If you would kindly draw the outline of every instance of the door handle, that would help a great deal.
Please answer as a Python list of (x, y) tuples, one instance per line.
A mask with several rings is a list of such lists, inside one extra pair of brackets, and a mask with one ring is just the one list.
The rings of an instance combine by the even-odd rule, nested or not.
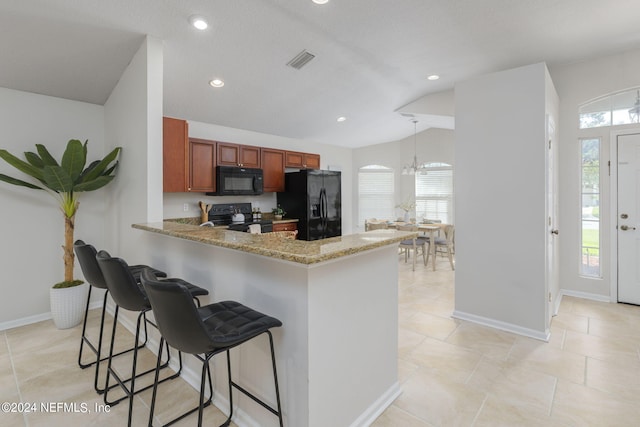
[(622, 225), (621, 224), (620, 229), (624, 231), (631, 230), (636, 230), (636, 227), (630, 227), (626, 225)]
[(557, 229), (553, 229), (552, 231), (551, 229), (551, 234), (557, 235), (559, 234), (559, 230)]

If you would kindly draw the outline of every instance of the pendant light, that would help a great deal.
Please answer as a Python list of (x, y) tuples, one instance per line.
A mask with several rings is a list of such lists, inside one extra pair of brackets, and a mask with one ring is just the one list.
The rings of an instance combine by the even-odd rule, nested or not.
[(418, 172), (424, 170), (423, 166), (418, 164), (417, 157), (417, 120), (413, 119), (412, 121), (414, 124), (414, 153), (413, 162), (409, 165), (405, 165), (403, 168), (402, 175), (414, 175)]

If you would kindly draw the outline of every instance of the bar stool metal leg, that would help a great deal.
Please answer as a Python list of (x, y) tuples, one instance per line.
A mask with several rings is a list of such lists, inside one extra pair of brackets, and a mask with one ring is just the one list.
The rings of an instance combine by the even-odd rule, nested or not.
[[(78, 364), (82, 370), (95, 365), (94, 388), (97, 393), (101, 394), (105, 392), (105, 388), (98, 385), (99, 380), (100, 362), (107, 361), (109, 355), (102, 357), (102, 348), (104, 332), (104, 323), (106, 315), (106, 307), (109, 290), (105, 290), (101, 312), (100, 325), (97, 348), (89, 339), (86, 333), (87, 318), (90, 302), (91, 291), (93, 286), (89, 287), (86, 307), (78, 359)], [(86, 344), (96, 357), (95, 359), (88, 363), (82, 362), (84, 344)], [(132, 351), (136, 348), (139, 349), (146, 346), (147, 340), (147, 336), (145, 333), (145, 340), (132, 347), (114, 354), (113, 358)]]
[[(198, 355), (193, 355), (203, 362), (199, 398), (199, 405), (167, 423), (162, 426), (167, 427), (181, 420), (194, 412), (198, 411), (199, 417), (199, 426), (202, 422), (202, 411), (212, 403), (213, 391), (212, 381), (208, 359), (204, 359)], [(148, 426), (152, 427), (155, 408), (155, 404), (157, 395), (157, 385), (163, 381), (159, 381), (159, 374), (161, 367), (162, 349), (165, 342), (164, 338), (161, 338), (159, 346), (157, 360), (155, 376), (153, 385), (153, 389)], [(208, 377), (209, 393), (209, 398), (205, 401), (204, 399), (205, 393), (204, 389), (206, 380)], [(182, 353), (178, 351), (179, 356), (180, 358)]]
[(233, 414), (233, 410), (232, 387), (234, 387), (247, 396), (278, 417), (280, 426), (283, 427), (283, 421), (277, 376), (277, 373), (275, 359), (275, 354), (273, 342), (273, 338), (271, 332), (268, 330), (264, 332), (269, 338), (272, 363), (275, 388), (276, 396), (277, 410), (271, 407), (271, 406), (264, 402), (232, 380), (229, 349), (226, 350), (227, 356), (227, 368), (228, 376), (230, 413), (226, 421), (219, 427), (225, 427), (229, 426)]
[[(131, 426), (133, 407), (133, 396), (154, 386), (155, 383), (139, 389), (135, 389), (135, 379), (168, 366), (170, 362), (170, 355), (167, 343), (167, 361), (159, 366), (159, 369), (153, 368), (147, 370), (143, 372), (137, 373), (137, 365), (138, 347), (133, 348), (133, 359), (131, 376), (127, 379), (122, 380), (112, 366), (113, 354), (117, 325), (119, 306), (116, 306), (114, 317), (114, 322), (107, 367), (107, 373), (104, 396), (104, 404), (111, 406), (116, 405), (125, 399), (129, 399), (128, 426)], [(145, 343), (148, 335), (147, 322), (151, 323), (146, 317), (146, 311), (141, 311), (138, 316), (136, 326), (135, 342), (139, 342), (141, 325), (144, 325)], [(118, 386), (125, 392), (125, 396), (114, 400), (109, 400), (109, 391)], [(177, 372), (159, 381), (161, 383), (176, 378), (180, 375), (182, 368), (182, 358), (179, 354), (179, 368)], [(112, 376), (117, 384), (109, 385), (109, 380)], [(126, 383), (131, 383), (128, 387)]]

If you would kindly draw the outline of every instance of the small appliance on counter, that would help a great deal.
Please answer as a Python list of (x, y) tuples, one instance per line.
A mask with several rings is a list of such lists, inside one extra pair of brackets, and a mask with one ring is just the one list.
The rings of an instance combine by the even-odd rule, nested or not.
[(271, 220), (264, 220), (254, 221), (253, 219), (251, 203), (233, 203), (231, 204), (212, 204), (209, 213), (209, 221), (214, 226), (218, 226), (227, 225), (230, 230), (249, 232), (250, 225), (259, 223), (262, 233), (271, 232), (273, 229)]

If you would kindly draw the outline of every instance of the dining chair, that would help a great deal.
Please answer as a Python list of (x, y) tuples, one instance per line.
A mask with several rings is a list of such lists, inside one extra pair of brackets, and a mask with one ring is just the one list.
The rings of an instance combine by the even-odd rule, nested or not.
[[(400, 242), (399, 246), (401, 253), (404, 253), (405, 257), (405, 264), (410, 256), (410, 251), (413, 250), (413, 264), (412, 266), (414, 272), (415, 270), (416, 261), (418, 254), (417, 252), (419, 248), (422, 253), (423, 260), (425, 267), (427, 264), (427, 247), (429, 243), (427, 240), (421, 239), (415, 237), (410, 239), (406, 239)], [(418, 227), (414, 224), (412, 225), (401, 225), (397, 226), (397, 230), (402, 231), (407, 231), (418, 232)]]
[(439, 219), (429, 219), (425, 217), (422, 222), (422, 223), (427, 224), (438, 224), (443, 222)]
[(452, 270), (455, 270), (453, 253), (454, 254), (455, 229), (454, 225), (449, 224), (445, 226), (443, 231), (444, 237), (441, 237), (434, 239), (435, 248), (436, 254), (439, 253), (447, 254)]

